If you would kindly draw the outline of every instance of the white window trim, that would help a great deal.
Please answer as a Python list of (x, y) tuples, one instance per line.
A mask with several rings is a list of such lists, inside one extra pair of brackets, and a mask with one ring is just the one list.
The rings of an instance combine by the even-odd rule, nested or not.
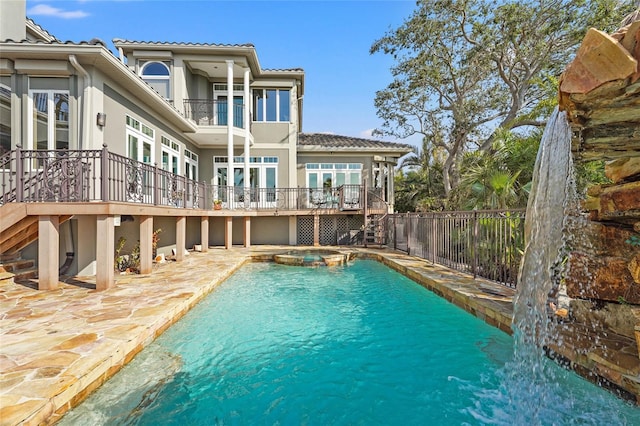
[[(190, 179), (197, 181), (199, 172), (199, 157), (192, 151), (185, 148), (184, 151), (184, 155), (185, 163), (191, 168), (195, 165), (195, 171), (194, 176), (190, 176)], [(187, 172), (185, 169), (185, 177)], [(195, 155), (195, 159), (193, 158)], [(190, 169), (189, 172), (190, 174)]]
[[(170, 161), (168, 165), (169, 169), (171, 169), (166, 171), (172, 172), (171, 167), (171, 159), (173, 155), (177, 160), (177, 169), (175, 173), (177, 175), (181, 175), (180, 146), (176, 142), (170, 139), (165, 137), (161, 137), (161, 158), (162, 160), (162, 154), (166, 152), (169, 156)], [(165, 139), (170, 145), (168, 146), (162, 143), (162, 139)], [(161, 164), (161, 168), (163, 168), (165, 164)], [(177, 149), (173, 148), (177, 145)]]
[[(251, 118), (253, 122), (264, 123), (291, 123), (291, 98), (292, 92), (290, 88), (257, 88), (252, 90), (251, 99), (251, 112), (254, 109), (253, 100), (255, 97), (254, 92), (258, 91), (262, 91), (262, 105), (263, 103), (262, 112), (262, 116), (260, 120), (255, 117)], [(276, 107), (275, 105), (276, 113), (276, 121), (267, 121), (266, 116), (267, 116), (266, 99), (266, 90), (274, 90), (276, 93)], [(289, 91), (289, 119), (285, 121), (280, 119), (280, 91)]]
[[(322, 185), (322, 174), (331, 173), (332, 187), (336, 188), (334, 185), (336, 181), (336, 173), (345, 173), (345, 185), (355, 185), (350, 183), (350, 175), (355, 174), (359, 174), (359, 181), (358, 185), (362, 185), (363, 179), (362, 173), (363, 167), (362, 163), (346, 163), (342, 162), (338, 163), (305, 163), (305, 182), (307, 187), (311, 189), (310, 178), (311, 174), (318, 174), (318, 184)], [(347, 166), (346, 167), (336, 168), (336, 164)], [(318, 167), (309, 167), (312, 165)], [(360, 166), (358, 167), (350, 167), (352, 166)]]
[[(145, 163), (143, 155), (143, 146), (144, 142), (149, 142), (151, 146), (151, 156), (150, 160), (147, 164), (155, 164), (155, 153), (156, 149), (155, 142), (155, 130), (141, 121), (132, 116), (126, 115), (136, 121), (140, 124), (140, 130), (137, 129), (127, 124), (125, 119), (126, 129), (126, 156), (128, 157), (130, 152), (129, 141), (129, 135), (133, 136), (138, 138), (138, 156), (135, 160)], [(152, 137), (141, 131), (143, 125), (152, 130), (154, 136)]]
[[(55, 140), (55, 124), (56, 120), (55, 115), (55, 107), (54, 98), (56, 93), (67, 94), (70, 103), (70, 95), (68, 90), (48, 90), (30, 89), (28, 92), (28, 99), (27, 106), (28, 110), (27, 131), (27, 149), (34, 150), (36, 149), (33, 143), (33, 113), (34, 93), (47, 93), (47, 140), (48, 150), (54, 150), (55, 146), (51, 147)], [(69, 104), (69, 126), (71, 126), (71, 109)]]

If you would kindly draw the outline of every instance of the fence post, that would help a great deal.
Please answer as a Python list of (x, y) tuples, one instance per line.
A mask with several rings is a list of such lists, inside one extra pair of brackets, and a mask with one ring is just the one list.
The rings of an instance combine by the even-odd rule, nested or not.
[(437, 230), (436, 219), (436, 215), (435, 213), (431, 213), (431, 244), (432, 264), (435, 264), (436, 254), (436, 250), (437, 250), (436, 246), (437, 242), (436, 234)]
[(410, 215), (408, 211), (406, 214), (406, 221), (407, 221), (406, 225), (406, 229), (407, 249), (407, 254), (409, 255), (411, 254), (410, 239), (410, 230), (412, 225)]
[(397, 217), (395, 214), (393, 217), (393, 223), (394, 233), (393, 231), (394, 237), (394, 250), (397, 250)]
[(478, 257), (478, 230), (477, 211), (474, 209), (473, 216), (474, 231), (473, 236), (473, 246), (472, 250), (473, 254), (473, 266), (472, 264), (473, 269), (474, 279), (477, 277)]
[(16, 152), (16, 202), (23, 202), (24, 192), (24, 173), (23, 154), (22, 150), (21, 145), (17, 144), (15, 152)]
[(107, 148), (107, 144), (103, 144), (103, 148), (101, 154), (101, 198), (104, 203), (109, 201), (109, 153)]

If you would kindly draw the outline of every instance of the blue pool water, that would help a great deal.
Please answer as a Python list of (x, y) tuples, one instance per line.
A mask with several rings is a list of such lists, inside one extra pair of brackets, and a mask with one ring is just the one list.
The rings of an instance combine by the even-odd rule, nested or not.
[(361, 260), (345, 267), (311, 268), (255, 263), (242, 268), (160, 337), (86, 401), (63, 418), (61, 424), (202, 425), (225, 424), (333, 425), (514, 424), (640, 424), (640, 411), (573, 374), (551, 365), (555, 382), (543, 388), (521, 384), (528, 381), (511, 370), (512, 338), (438, 297), (403, 276), (375, 262)]

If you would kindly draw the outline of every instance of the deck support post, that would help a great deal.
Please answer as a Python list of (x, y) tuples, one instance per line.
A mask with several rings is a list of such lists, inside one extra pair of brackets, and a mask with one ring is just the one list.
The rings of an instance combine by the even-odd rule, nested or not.
[(208, 251), (209, 243), (209, 217), (207, 216), (202, 216), (201, 219), (201, 244), (202, 248), (201, 250), (202, 252), (206, 252)]
[(115, 246), (114, 237), (115, 226), (114, 215), (97, 215), (96, 220), (96, 290), (105, 290), (114, 286), (114, 256)]
[(313, 216), (314, 220), (313, 225), (313, 245), (315, 246), (319, 246), (320, 244), (320, 216), (316, 214), (316, 215)]
[(186, 216), (180, 216), (176, 218), (176, 261), (179, 262), (183, 261), (185, 256), (186, 242)]
[(140, 216), (139, 234), (140, 232), (140, 274), (148, 274), (152, 272), (153, 254), (152, 242), (153, 238), (153, 216)]
[(225, 216), (225, 249), (230, 249), (232, 246), (232, 239), (233, 221), (233, 217), (229, 216)]
[(54, 290), (58, 288), (59, 274), (59, 216), (39, 216), (38, 223), (38, 290)]
[(244, 217), (244, 225), (243, 229), (244, 247), (248, 248), (249, 247), (251, 246), (251, 219), (249, 216), (245, 216), (247, 217)]

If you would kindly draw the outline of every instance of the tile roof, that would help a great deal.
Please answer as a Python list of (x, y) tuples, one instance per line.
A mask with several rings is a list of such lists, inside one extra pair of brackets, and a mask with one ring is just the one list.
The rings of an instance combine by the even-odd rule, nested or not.
[(229, 44), (207, 43), (183, 42), (172, 42), (164, 41), (166, 42), (150, 41), (139, 41), (116, 38), (112, 40), (114, 44), (120, 43), (125, 44), (129, 44), (161, 46), (173, 46), (196, 47), (241, 47), (256, 48), (253, 44), (249, 43), (237, 44)]
[(401, 153), (410, 153), (414, 148), (408, 144), (389, 142), (371, 139), (360, 138), (326, 133), (300, 133), (298, 136), (298, 147), (305, 151), (305, 147), (310, 150), (341, 150), (345, 151), (356, 150), (381, 151), (393, 151)]

